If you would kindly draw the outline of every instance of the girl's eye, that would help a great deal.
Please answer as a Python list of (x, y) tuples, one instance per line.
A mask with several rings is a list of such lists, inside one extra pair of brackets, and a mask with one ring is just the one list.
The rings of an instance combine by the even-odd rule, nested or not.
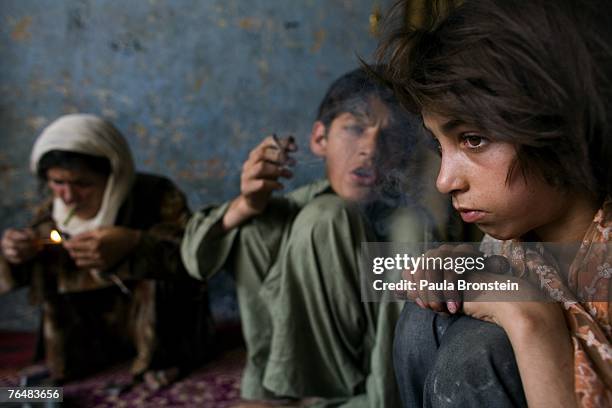
[(462, 134), (461, 137), (463, 144), (468, 148), (473, 150), (482, 148), (488, 144), (488, 140), (485, 138), (476, 134)]

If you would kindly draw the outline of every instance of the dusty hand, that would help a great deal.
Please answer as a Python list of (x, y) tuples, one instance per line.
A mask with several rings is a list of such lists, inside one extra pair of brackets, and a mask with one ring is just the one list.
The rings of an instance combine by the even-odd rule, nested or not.
[(141, 231), (136, 230), (124, 227), (112, 226), (110, 227), (104, 227), (74, 236), (63, 244), (78, 267), (83, 268), (93, 268), (105, 270), (115, 265), (122, 260), (132, 252), (140, 240)]
[(42, 249), (42, 245), (39, 244), (36, 235), (32, 229), (24, 229), (20, 230), (16, 229), (6, 229), (2, 237), (1, 246), (3, 255), (8, 262), (14, 264), (20, 264), (26, 262), (31, 259)]
[(501, 322), (502, 318), (502, 315), (508, 315), (503, 311), (514, 304), (504, 302), (494, 302), (472, 301), (470, 302), (464, 302), (463, 307), (463, 313), (468, 316), (472, 317), (476, 319), (496, 324), (503, 327)]
[[(463, 313), (477, 319), (493, 323), (505, 328), (510, 323), (514, 323), (519, 315), (519, 311), (526, 307), (533, 307), (529, 305), (551, 303), (543, 291), (526, 280), (521, 278), (509, 275), (505, 275), (502, 281), (510, 281), (518, 284), (518, 290), (500, 290), (472, 291), (468, 294), (464, 294), (464, 299), (470, 299), (463, 302)], [(493, 263), (487, 262), (487, 272), (474, 272), (469, 275), (468, 281), (482, 283), (493, 283), (500, 280), (500, 276), (496, 270), (489, 272), (493, 267), (504, 268), (499, 262)]]
[(239, 198), (247, 211), (254, 215), (263, 212), (273, 191), (282, 189), (283, 185), (277, 180), (280, 178), (290, 178), (294, 174), (285, 166), (294, 164), (294, 160), (290, 158), (288, 154), (297, 150), (293, 137), (276, 139), (271, 136), (265, 139), (254, 149), (250, 153), (248, 158), (243, 165), (241, 176), (241, 194)]
[[(407, 293), (409, 299), (413, 300), (422, 308), (428, 308), (434, 311), (444, 313), (454, 314), (460, 311), (462, 303), (461, 293), (457, 289), (457, 280), (462, 276), (452, 269), (441, 269), (435, 268), (421, 268), (415, 271), (404, 271), (403, 278), (409, 281), (415, 282), (415, 290)], [(472, 246), (465, 244), (455, 246), (446, 244), (428, 251), (425, 255), (425, 259), (442, 258), (475, 257), (481, 255)], [(426, 280), (430, 283), (447, 283), (447, 288), (451, 282), (454, 290), (431, 290), (426, 288), (420, 289), (420, 282)]]

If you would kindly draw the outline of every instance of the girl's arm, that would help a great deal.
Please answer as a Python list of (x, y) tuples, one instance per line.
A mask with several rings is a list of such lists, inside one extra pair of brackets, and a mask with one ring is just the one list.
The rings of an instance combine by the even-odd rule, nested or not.
[(544, 302), (465, 302), (464, 312), (472, 317), (496, 323), (504, 328), (511, 342), (515, 355), (527, 401), (530, 407), (545, 407), (556, 406), (577, 407), (574, 390), (574, 378), (573, 347), (560, 304)]

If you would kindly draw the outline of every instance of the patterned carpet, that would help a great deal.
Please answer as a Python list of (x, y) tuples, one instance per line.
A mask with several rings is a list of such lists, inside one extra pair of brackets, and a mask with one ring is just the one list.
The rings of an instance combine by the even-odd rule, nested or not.
[[(128, 383), (129, 378), (128, 363), (121, 365), (76, 382), (64, 384), (64, 406), (75, 407), (93, 407), (97, 408), (114, 407), (190, 407), (219, 408), (230, 407), (239, 401), (239, 382), (245, 358), (245, 352), (242, 346), (236, 346), (235, 340), (225, 344), (232, 344), (231, 348), (220, 351), (217, 357), (179, 381), (167, 387), (154, 391), (150, 389), (144, 384), (139, 384), (117, 396), (104, 390), (104, 386), (112, 382), (120, 384)], [(20, 368), (28, 364), (33, 354), (34, 336), (28, 333), (0, 333), (0, 386), (13, 386), (18, 384)], [(40, 365), (33, 368), (44, 368)], [(219, 343), (223, 344), (222, 336)]]

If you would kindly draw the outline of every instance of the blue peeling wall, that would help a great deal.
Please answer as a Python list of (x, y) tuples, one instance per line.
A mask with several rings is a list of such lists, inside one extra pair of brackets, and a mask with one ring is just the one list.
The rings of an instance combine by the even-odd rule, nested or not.
[[(0, 136), (3, 147), (0, 152), (0, 229), (24, 225), (40, 196), (39, 186), (29, 173), (27, 164), (31, 145), (42, 129), (56, 117), (71, 112), (92, 112), (112, 120), (129, 140), (138, 169), (168, 175), (187, 193), (192, 208), (229, 199), (239, 191), (239, 170), (249, 151), (263, 136), (272, 132), (295, 135), (300, 142), (302, 166), (298, 166), (294, 186), (323, 175), (321, 164), (308, 154), (306, 140), (319, 101), (330, 82), (344, 72), (357, 66), (357, 55), (370, 58), (377, 41), (369, 32), (369, 18), (375, 6), (385, 7), (390, 3), (373, 0), (141, 0), (137, 1), (103, 0), (3, 0), (0, 5)], [(0, 325), (7, 310), (12, 298), (0, 297)]]

